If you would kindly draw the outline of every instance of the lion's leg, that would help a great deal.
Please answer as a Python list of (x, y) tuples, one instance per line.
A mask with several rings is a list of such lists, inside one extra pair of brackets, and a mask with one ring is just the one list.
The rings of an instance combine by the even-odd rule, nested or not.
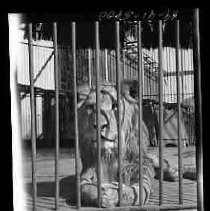
[[(178, 172), (176, 168), (172, 168), (169, 163), (168, 160), (164, 159), (163, 166), (163, 180), (166, 181), (177, 181), (178, 179)], [(156, 155), (152, 154), (150, 154), (148, 153), (145, 157), (150, 160), (152, 164), (155, 171), (155, 178), (158, 179), (159, 179), (160, 174), (160, 170), (159, 159)]]
[[(96, 167), (90, 167), (84, 170), (85, 169), (83, 169), (81, 177), (81, 193), (82, 201), (83, 205), (88, 206), (98, 206), (97, 183), (97, 178)], [(102, 179), (101, 190), (101, 197), (102, 207), (113, 207), (117, 206), (119, 202), (118, 195), (118, 182), (116, 182), (117, 177), (115, 180), (110, 180), (110, 179), (109, 175), (103, 175)], [(125, 206), (138, 205), (139, 203), (140, 198), (139, 193), (139, 189), (138, 176), (132, 175), (136, 178), (133, 178), (135, 182), (131, 184), (131, 186), (123, 184), (122, 185), (122, 205)], [(142, 197), (142, 204), (144, 204), (148, 202), (151, 190), (150, 179), (151, 179), (149, 175), (144, 172), (142, 176), (143, 180), (142, 186), (143, 184)], [(103, 174), (106, 169), (108, 172), (108, 169), (104, 162), (102, 166)]]
[(191, 180), (197, 180), (197, 175), (196, 166), (187, 166), (189, 167), (184, 167), (183, 170), (183, 178)]
[[(113, 207), (117, 206), (119, 202), (118, 195), (118, 182), (103, 183), (102, 181), (101, 188), (101, 197), (102, 207)], [(90, 205), (97, 206), (97, 202), (98, 201), (97, 196), (97, 183), (95, 182), (83, 182), (81, 186), (81, 191), (82, 201), (84, 205), (85, 205), (92, 206)], [(122, 194), (122, 204), (123, 206), (127, 206), (138, 205), (139, 203), (140, 198), (139, 193), (139, 183), (135, 183), (130, 186), (127, 186), (123, 184), (122, 189), (123, 193)], [(144, 204), (148, 202), (151, 191), (150, 178), (144, 175), (143, 180), (142, 200), (142, 204)]]

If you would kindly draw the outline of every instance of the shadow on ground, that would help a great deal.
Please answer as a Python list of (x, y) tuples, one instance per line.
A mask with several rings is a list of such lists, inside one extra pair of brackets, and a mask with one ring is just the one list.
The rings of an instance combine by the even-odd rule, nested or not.
[[(76, 193), (75, 195), (76, 187), (76, 179), (74, 175), (71, 175), (71, 176), (63, 178), (60, 181), (60, 198), (65, 200), (68, 205), (75, 206), (76, 204)], [(54, 198), (55, 196), (55, 182), (53, 181), (51, 182), (37, 182), (37, 197), (45, 197)], [(29, 193), (32, 198), (32, 183), (28, 183), (26, 185), (28, 195)]]

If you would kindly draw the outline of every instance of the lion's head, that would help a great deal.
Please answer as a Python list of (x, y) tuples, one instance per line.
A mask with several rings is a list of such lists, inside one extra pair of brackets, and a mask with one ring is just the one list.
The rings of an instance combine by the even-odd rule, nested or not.
[[(113, 85), (104, 85), (100, 87), (100, 100), (101, 110), (100, 114), (101, 136), (101, 145), (102, 167), (104, 170), (104, 179), (111, 179), (111, 172), (107, 169), (116, 169), (117, 167), (118, 147), (117, 111), (118, 107), (117, 102), (117, 91)], [(80, 150), (83, 168), (83, 170), (96, 165), (97, 159), (97, 136), (96, 113), (96, 93), (95, 89), (91, 89), (87, 86), (78, 87), (78, 114)], [(126, 83), (122, 83), (122, 89), (120, 103), (121, 112), (120, 115), (121, 135), (123, 160), (124, 163), (136, 156), (138, 153), (138, 106), (134, 99), (129, 95), (130, 84)], [(145, 154), (148, 143), (148, 133), (145, 125), (143, 124), (143, 151)], [(106, 175), (108, 171), (108, 175)]]

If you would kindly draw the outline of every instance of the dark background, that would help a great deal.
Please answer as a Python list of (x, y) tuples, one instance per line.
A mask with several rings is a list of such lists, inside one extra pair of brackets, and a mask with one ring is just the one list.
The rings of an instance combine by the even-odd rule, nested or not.
[[(1, 164), (4, 164), (0, 167), (5, 171), (0, 175), (4, 177), (1, 181), (6, 187), (1, 189), (3, 194), (1, 199), (4, 203), (1, 204), (7, 207), (3, 210), (12, 210), (13, 206), (12, 199), (12, 145), (11, 122), (11, 105), (10, 100), (9, 69), (9, 48), (8, 50), (9, 42), (8, 24), (7, 11), (1, 12), (0, 22), (1, 24), (1, 34), (0, 32), (1, 39), (0, 43), (1, 55), (0, 61), (1, 67), (1, 87), (0, 91), (1, 101), (1, 133), (1, 141), (2, 145), (1, 150)], [(202, 80), (202, 96), (203, 104), (202, 102), (203, 116), (203, 133), (204, 137), (203, 146), (204, 152), (203, 156), (204, 162), (204, 198), (205, 206), (207, 209), (209, 182), (208, 166), (209, 160), (209, 138), (208, 134), (209, 118), (209, 78), (209, 54), (209, 19), (210, 21), (209, 13), (209, 9), (207, 5), (194, 5), (192, 3), (188, 5), (196, 6), (200, 6), (200, 22), (201, 44), (201, 58)], [(27, 16), (33, 19), (38, 21), (41, 17), (45, 19), (49, 17), (49, 21), (57, 21), (63, 19), (65, 19), (65, 15), (61, 17), (57, 14), (49, 13), (41, 14), (34, 13)], [(12, 7), (14, 8), (8, 12), (15, 12), (26, 9), (25, 8), (20, 2), (16, 2)], [(33, 8), (39, 8), (46, 9), (38, 3), (32, 2)], [(85, 10), (86, 14), (93, 11), (93, 7), (89, 12)], [(98, 8), (99, 12), (102, 9), (108, 9), (106, 8)], [(79, 8), (74, 11), (74, 12), (78, 12)], [(87, 16), (82, 16), (86, 19)], [(84, 10), (84, 8), (79, 11)], [(72, 7), (68, 7), (68, 9)], [(89, 17), (91, 18), (91, 14)]]

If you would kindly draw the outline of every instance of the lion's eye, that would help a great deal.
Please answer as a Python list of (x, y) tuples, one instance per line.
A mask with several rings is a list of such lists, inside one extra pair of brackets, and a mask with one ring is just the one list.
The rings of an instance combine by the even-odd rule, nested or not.
[(87, 105), (86, 108), (89, 114), (93, 112), (95, 108), (95, 106), (91, 104), (89, 105)]
[(112, 105), (112, 110), (117, 110), (118, 106), (118, 105), (119, 104), (115, 103), (113, 104)]
[(94, 106), (95, 105), (91, 104), (86, 106), (88, 110), (89, 109), (94, 110)]

